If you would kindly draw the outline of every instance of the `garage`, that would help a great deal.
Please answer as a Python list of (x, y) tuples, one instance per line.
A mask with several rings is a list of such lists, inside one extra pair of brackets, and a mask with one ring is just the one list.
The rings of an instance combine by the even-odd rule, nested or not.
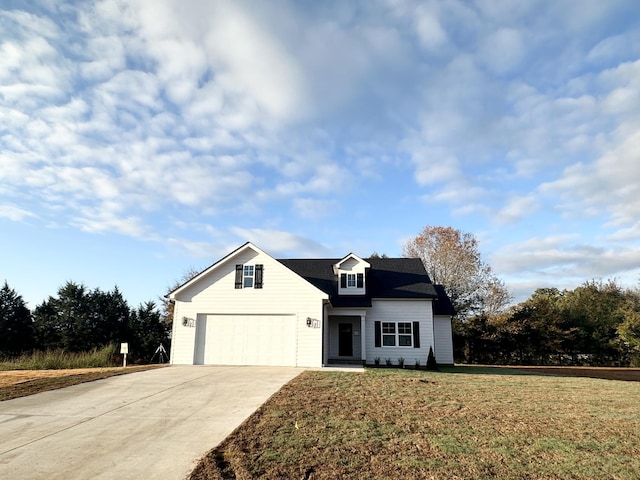
[(194, 364), (217, 365), (251, 365), (296, 366), (296, 315), (198, 315), (196, 323), (194, 360)]

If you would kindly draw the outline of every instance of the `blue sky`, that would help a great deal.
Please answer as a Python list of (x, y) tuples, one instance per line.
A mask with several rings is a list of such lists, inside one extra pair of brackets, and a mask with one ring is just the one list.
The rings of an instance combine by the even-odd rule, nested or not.
[(69, 280), (108, 290), (117, 285), (132, 305), (159, 297), (190, 268), (203, 268), (248, 240), (277, 257), (341, 257), (348, 253), (402, 255), (402, 245), (426, 225), (452, 226), (477, 236), (483, 258), (520, 301), (539, 287), (573, 288), (586, 280), (614, 278), (629, 286), (638, 285), (640, 263), (640, 8), (636, 0), (448, 1), (220, 1), (172, 0), (67, 2), (48, 0), (25, 2), (3, 0), (0, 15), (0, 275), (34, 308)]

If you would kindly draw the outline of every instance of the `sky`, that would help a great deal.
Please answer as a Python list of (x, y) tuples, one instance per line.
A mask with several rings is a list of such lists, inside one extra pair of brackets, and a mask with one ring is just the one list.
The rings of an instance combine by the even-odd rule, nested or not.
[(117, 286), (131, 306), (159, 298), (190, 269), (201, 270), (249, 240), (276, 258), (367, 256), (374, 252), (401, 257), (403, 245), (428, 225), (453, 227), (477, 237), (482, 258), (520, 302), (540, 287), (573, 288), (591, 279), (615, 279), (624, 286), (637, 286), (640, 278), (640, 12), (637, 0), (337, 1), (112, 0), (67, 2), (58, 0), (0, 1), (0, 276), (34, 309), (68, 281), (108, 291)]

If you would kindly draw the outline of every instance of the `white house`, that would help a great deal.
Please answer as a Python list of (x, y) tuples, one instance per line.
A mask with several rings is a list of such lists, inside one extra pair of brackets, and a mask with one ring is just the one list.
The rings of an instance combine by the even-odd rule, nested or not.
[(454, 311), (442, 287), (432, 284), (420, 260), (412, 258), (375, 258), (363, 259), (352, 253), (341, 259), (275, 259), (251, 243), (246, 243), (167, 295), (175, 303), (170, 362), (175, 364), (268, 365), (315, 367), (344, 363), (373, 364), (377, 358), (383, 363), (390, 358), (395, 365), (402, 357), (407, 365), (426, 364), (429, 348), (433, 348), (437, 363), (453, 364), (451, 318)]

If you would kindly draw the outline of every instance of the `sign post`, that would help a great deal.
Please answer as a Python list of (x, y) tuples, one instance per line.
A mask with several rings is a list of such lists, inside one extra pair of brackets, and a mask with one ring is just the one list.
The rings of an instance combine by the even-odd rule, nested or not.
[(127, 365), (128, 344), (129, 343), (121, 343), (121, 346), (120, 353), (124, 355), (123, 360), (123, 367), (126, 367)]

